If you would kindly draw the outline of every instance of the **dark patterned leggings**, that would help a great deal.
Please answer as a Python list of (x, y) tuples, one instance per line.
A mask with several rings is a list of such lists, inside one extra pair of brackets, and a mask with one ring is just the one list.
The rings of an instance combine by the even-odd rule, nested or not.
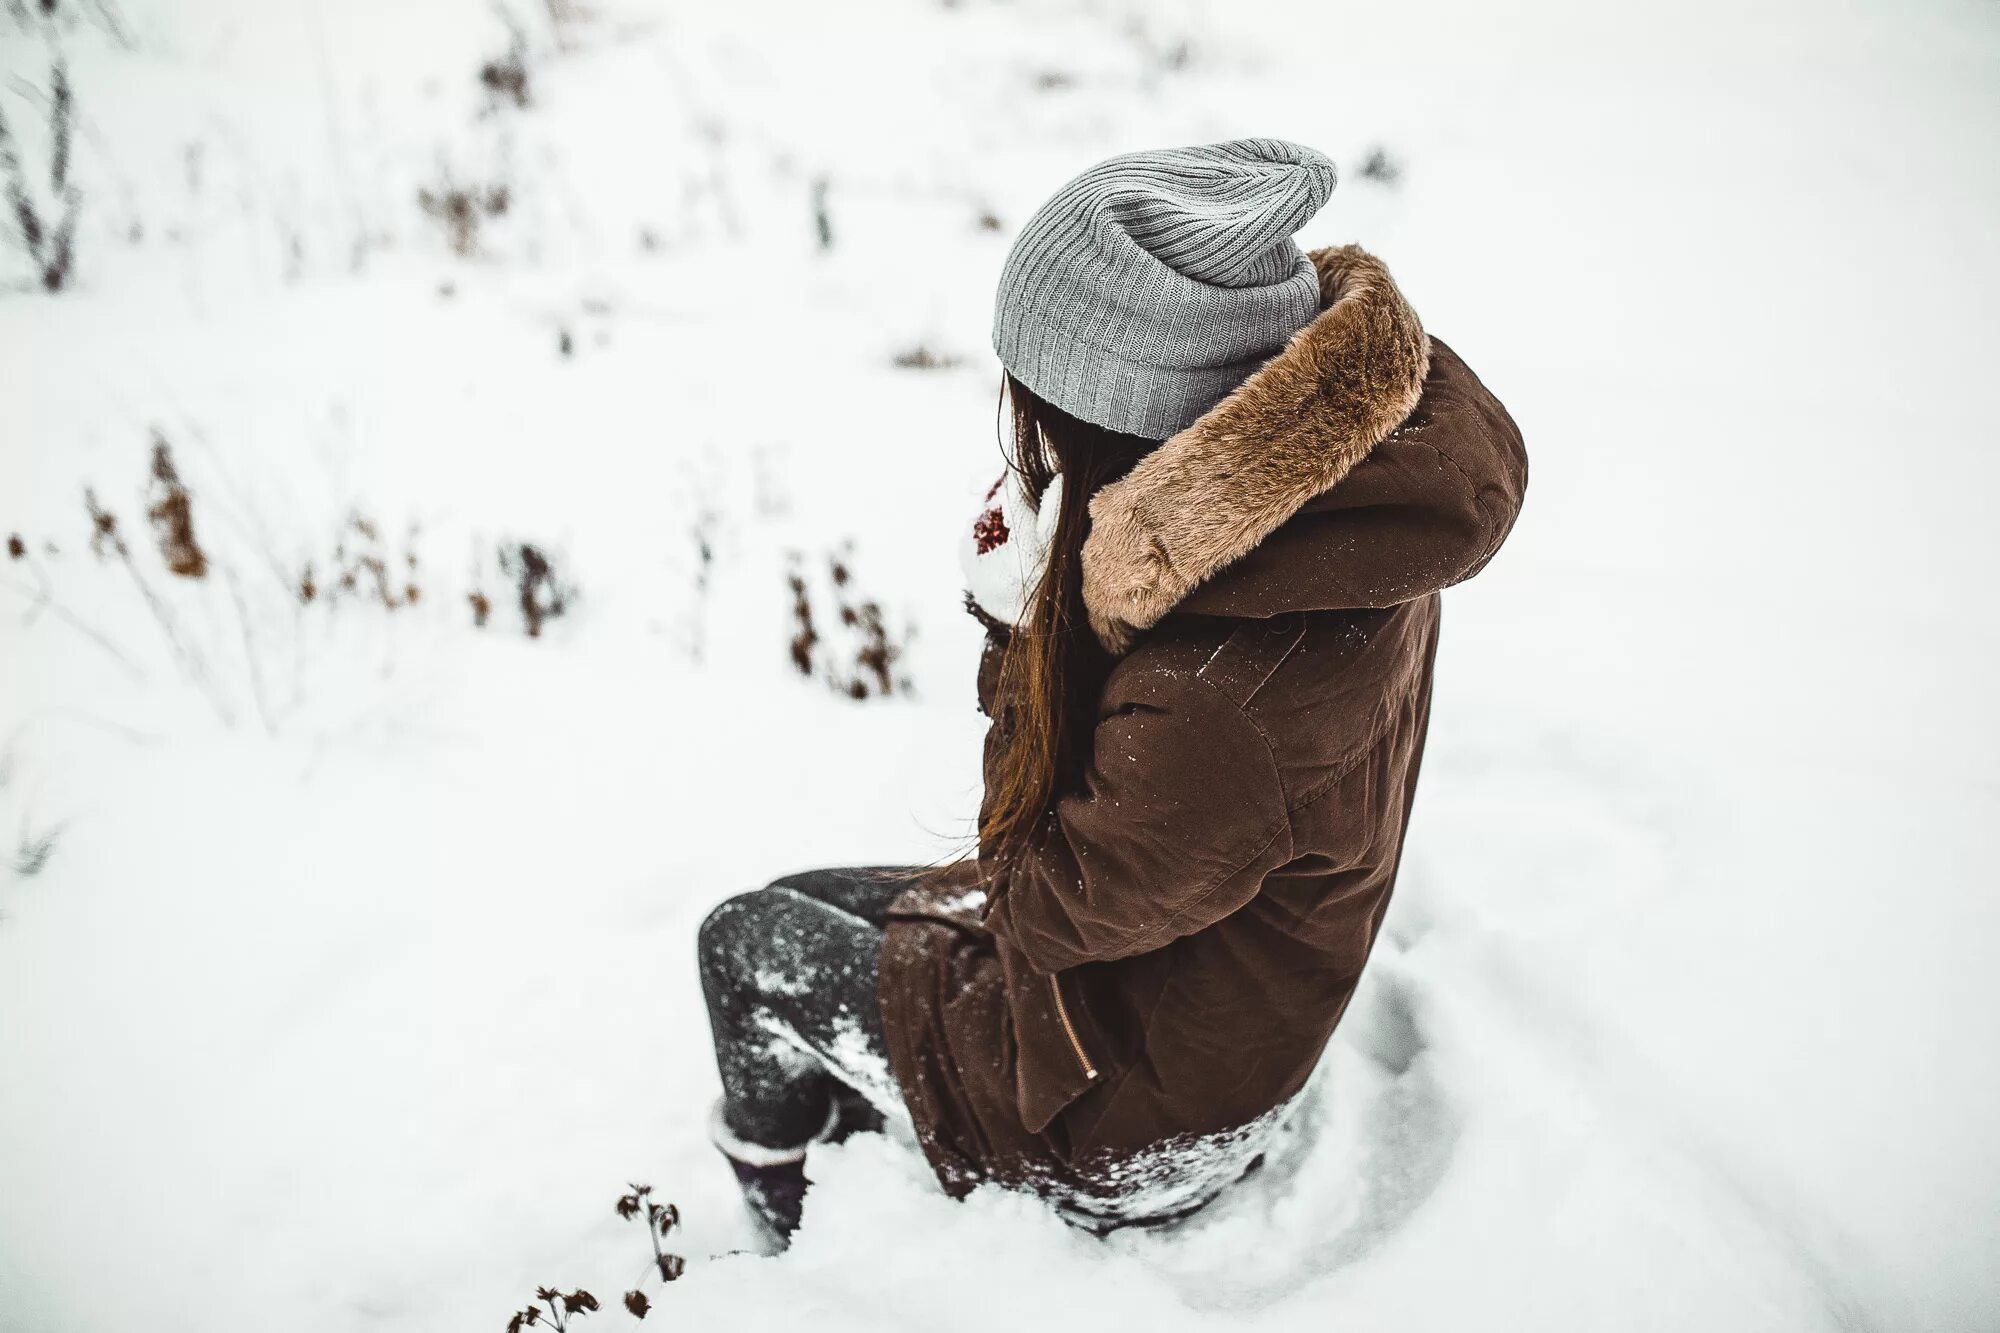
[(888, 1061), (875, 985), (888, 905), (909, 881), (900, 867), (811, 870), (730, 899), (714, 910), (699, 928), (699, 962), (723, 1089), (722, 1115), (729, 1132), (750, 1143), (775, 1149), (798, 1148), (834, 1126), (830, 1137), (881, 1125), (883, 1113), (901, 1113), (901, 1094)]

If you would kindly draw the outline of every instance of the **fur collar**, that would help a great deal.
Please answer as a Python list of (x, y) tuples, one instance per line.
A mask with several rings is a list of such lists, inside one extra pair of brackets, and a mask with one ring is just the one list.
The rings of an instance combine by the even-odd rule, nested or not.
[(1383, 263), (1355, 245), (1312, 252), (1321, 287), (1322, 311), (1286, 347), (1216, 406), (1145, 458), (1128, 476), (1103, 488), (1090, 502), (1091, 530), (1082, 551), (1084, 595), (1093, 628), (1108, 649), (1120, 653), (1194, 589), (1257, 546), (1309, 501), (1333, 487), (1416, 408), (1429, 367), (1429, 341)]

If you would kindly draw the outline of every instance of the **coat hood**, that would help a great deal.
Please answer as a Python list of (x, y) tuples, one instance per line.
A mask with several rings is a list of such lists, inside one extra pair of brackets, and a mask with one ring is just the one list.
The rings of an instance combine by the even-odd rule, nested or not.
[(1091, 500), (1092, 529), (1083, 549), (1084, 594), (1095, 632), (1116, 653), (1170, 612), (1263, 619), (1290, 611), (1378, 608), (1401, 604), (1472, 576), (1492, 557), (1511, 528), (1525, 492), (1526, 460), (1519, 432), (1504, 408), (1446, 345), (1428, 337), (1383, 264), (1357, 246), (1313, 252), (1321, 293), (1321, 313), (1230, 395)]

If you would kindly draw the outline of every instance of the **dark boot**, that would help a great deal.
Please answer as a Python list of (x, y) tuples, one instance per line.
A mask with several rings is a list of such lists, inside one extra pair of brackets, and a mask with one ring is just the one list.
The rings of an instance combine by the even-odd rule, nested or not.
[(812, 1144), (831, 1140), (842, 1125), (842, 1107), (836, 1099), (825, 1128), (808, 1143), (792, 1148), (772, 1148), (742, 1139), (728, 1128), (720, 1101), (711, 1115), (711, 1138), (733, 1170), (749, 1210), (776, 1250), (784, 1249), (801, 1222), (804, 1198), (809, 1184), (804, 1168), (805, 1155)]
[(733, 1157), (728, 1157), (747, 1205), (761, 1228), (780, 1249), (786, 1245), (802, 1219), (803, 1202), (808, 1183), (804, 1173), (803, 1158), (777, 1164), (755, 1165)]
[(887, 1118), (859, 1093), (842, 1085), (836, 1091), (838, 1118), (832, 1132), (824, 1137), (827, 1142), (840, 1143), (857, 1134), (885, 1132)]

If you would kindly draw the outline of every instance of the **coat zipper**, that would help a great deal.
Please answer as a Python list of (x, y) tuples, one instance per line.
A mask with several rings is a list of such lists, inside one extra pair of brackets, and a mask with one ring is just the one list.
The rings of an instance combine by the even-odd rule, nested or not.
[(1093, 1081), (1098, 1077), (1098, 1072), (1088, 1057), (1072, 1022), (1060, 988), (1060, 974), (1050, 976), (1050, 984), (1058, 1018), (1075, 1056), (1086, 1078)]

